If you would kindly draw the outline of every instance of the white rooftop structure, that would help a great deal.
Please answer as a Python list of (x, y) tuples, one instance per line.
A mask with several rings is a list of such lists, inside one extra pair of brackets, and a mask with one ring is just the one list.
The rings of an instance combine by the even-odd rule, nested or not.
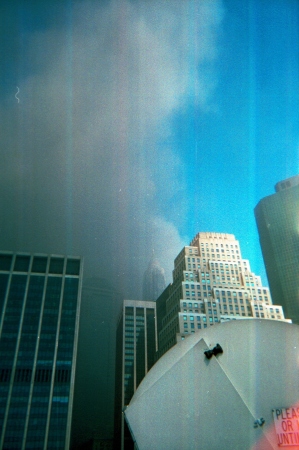
[[(137, 390), (125, 412), (126, 419), (139, 450), (188, 450), (269, 450), (286, 448), (299, 450), (299, 326), (280, 321), (256, 319), (243, 319), (220, 324), (189, 336), (168, 351), (147, 374)], [(208, 359), (204, 352), (215, 348), (218, 343), (224, 351)]]

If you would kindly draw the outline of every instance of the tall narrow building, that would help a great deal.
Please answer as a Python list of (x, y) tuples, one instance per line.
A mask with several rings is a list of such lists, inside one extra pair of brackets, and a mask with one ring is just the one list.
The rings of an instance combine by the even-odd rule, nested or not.
[(78, 332), (82, 273), (82, 263), (81, 258), (51, 255), (12, 254), (7, 252), (0, 255), (0, 449), (69, 449)]
[(219, 323), (231, 320), (250, 318), (264, 318), (278, 320), (285, 320), (282, 307), (272, 304), (270, 293), (267, 287), (262, 286), (260, 277), (251, 272), (248, 260), (242, 259), (239, 243), (232, 234), (208, 232), (201, 232), (196, 235), (189, 246), (184, 247), (174, 261), (173, 282), (166, 289), (157, 300), (157, 310), (164, 318), (158, 317), (158, 336), (159, 346), (158, 357), (160, 357), (170, 348), (188, 335)]
[(143, 281), (143, 300), (148, 300), (155, 301), (163, 291), (166, 285), (164, 269), (161, 266), (157, 258), (155, 257), (153, 251), (153, 254), (147, 269), (144, 274)]
[(102, 449), (101, 442), (106, 450), (109, 441), (113, 442), (115, 370), (116, 324), (123, 298), (114, 288), (113, 283), (105, 279), (95, 277), (84, 279), (83, 283), (77, 358), (76, 378), (75, 383), (72, 428), (72, 450), (81, 449), (93, 441), (95, 445)]
[(299, 175), (293, 177), (277, 183), (275, 186), (275, 193), (262, 199), (255, 208), (255, 214), (263, 256), (272, 297), (275, 302), (282, 304), (286, 315), (291, 318), (293, 322), (299, 324)]
[(117, 330), (116, 365), (115, 410), (115, 448), (122, 449), (133, 449), (134, 447), (131, 435), (124, 420), (123, 411), (130, 401), (139, 384), (153, 365), (157, 348), (156, 303), (150, 301), (124, 300), (121, 314), (119, 320)]

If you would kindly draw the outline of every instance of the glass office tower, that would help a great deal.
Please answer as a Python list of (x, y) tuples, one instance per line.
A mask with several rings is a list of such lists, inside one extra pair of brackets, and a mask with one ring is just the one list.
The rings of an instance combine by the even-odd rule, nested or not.
[(134, 449), (134, 445), (123, 415), (124, 408), (128, 405), (136, 389), (155, 362), (155, 356), (157, 349), (156, 303), (150, 301), (124, 300), (121, 314), (119, 320), (117, 330), (116, 356), (115, 417), (115, 447), (124, 450)]
[(69, 445), (78, 332), (82, 270), (82, 262), (80, 258), (50, 255), (11, 254), (13, 253), (0, 253), (0, 448), (4, 450), (21, 449), (68, 449)]
[(276, 193), (262, 199), (255, 208), (255, 216), (258, 229), (263, 256), (272, 297), (274, 302), (282, 305), (286, 315), (295, 323), (299, 324), (299, 175), (277, 183), (275, 186)]

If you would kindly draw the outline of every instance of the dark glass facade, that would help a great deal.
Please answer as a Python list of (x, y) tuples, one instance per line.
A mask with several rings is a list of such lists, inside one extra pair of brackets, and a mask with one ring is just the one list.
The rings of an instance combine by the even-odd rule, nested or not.
[(272, 297), (274, 303), (282, 305), (285, 313), (286, 317), (292, 319), (293, 322), (299, 324), (299, 183), (299, 177), (294, 177), (277, 184), (278, 188), (276, 193), (261, 200), (255, 208), (255, 214), (263, 256)]
[(119, 310), (123, 300), (121, 295), (114, 288), (113, 282), (99, 277), (91, 277), (83, 280), (77, 357), (71, 437), (71, 450), (80, 450), (91, 447), (92, 443), (102, 449), (101, 445), (106, 448), (109, 442), (113, 441), (114, 413), (115, 363), (116, 339), (116, 327)]
[(53, 257), (41, 255), (0, 254), (0, 427), (0, 448), (4, 450), (31, 449), (68, 449), (69, 444), (78, 329), (82, 272), (81, 261), (77, 257), (77, 272), (67, 275), (68, 257)]

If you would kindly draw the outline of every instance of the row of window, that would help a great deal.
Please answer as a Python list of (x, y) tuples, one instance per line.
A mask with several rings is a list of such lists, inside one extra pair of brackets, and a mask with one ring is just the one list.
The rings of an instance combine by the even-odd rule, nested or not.
[[(18, 272), (28, 272), (30, 268), (31, 255), (16, 255), (13, 268), (13, 271)], [(47, 269), (48, 261), (48, 257), (44, 256), (34, 256), (32, 261), (31, 272), (38, 273), (46, 273)], [(65, 259), (62, 257), (51, 257), (49, 267), (49, 273), (54, 274), (62, 274), (64, 266)], [(80, 269), (80, 259), (69, 259), (68, 257), (66, 265), (66, 274), (71, 275), (79, 275)], [(13, 259), (13, 255), (9, 254), (0, 254), (0, 270), (5, 271), (10, 271), (12, 265)]]
[[(237, 249), (239, 248), (237, 244), (221, 244), (215, 243), (215, 247), (219, 247), (224, 248), (224, 245), (227, 248), (233, 248)], [(208, 243), (200, 243), (202, 249), (204, 247), (209, 248), (210, 245), (211, 249), (214, 245), (213, 241)]]
[[(27, 383), (31, 381), (32, 373), (32, 369), (16, 369), (14, 379), (14, 383)], [(35, 374), (34, 381), (39, 383), (43, 383), (43, 382), (47, 383), (51, 382), (52, 376), (52, 369), (36, 369)], [(71, 369), (56, 369), (55, 376), (55, 382), (62, 383), (69, 383), (71, 375)], [(0, 382), (6, 383), (10, 381), (12, 370), (10, 369), (0, 369)]]

